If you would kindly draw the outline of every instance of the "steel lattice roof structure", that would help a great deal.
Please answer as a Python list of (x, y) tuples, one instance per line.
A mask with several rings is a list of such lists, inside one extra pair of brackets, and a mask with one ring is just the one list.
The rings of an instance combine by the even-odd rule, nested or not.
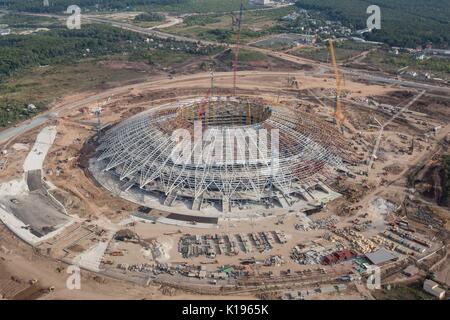
[[(243, 201), (257, 203), (282, 198), (288, 200), (297, 197), (307, 198), (307, 190), (325, 182), (335, 176), (336, 169), (344, 169), (342, 147), (346, 143), (337, 130), (311, 114), (286, 107), (268, 105), (264, 101), (230, 97), (214, 97), (207, 99), (196, 99), (175, 103), (165, 108), (148, 110), (123, 121), (110, 128), (99, 138), (96, 159), (104, 164), (102, 170), (113, 172), (123, 184), (123, 189), (138, 187), (144, 190), (161, 192), (166, 198), (165, 204), (170, 205), (176, 197), (191, 198), (193, 209), (200, 210), (203, 200), (219, 201), (224, 212), (230, 211), (230, 202)], [(191, 136), (201, 135), (203, 139), (191, 139), (187, 149), (179, 149), (179, 140), (172, 137), (176, 129)], [(173, 155), (184, 155), (183, 161)]]

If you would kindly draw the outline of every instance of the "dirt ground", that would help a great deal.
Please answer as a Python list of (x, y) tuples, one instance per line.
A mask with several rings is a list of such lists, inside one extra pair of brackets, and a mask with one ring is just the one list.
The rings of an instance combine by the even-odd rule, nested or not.
[[(56, 197), (67, 206), (69, 213), (102, 226), (107, 226), (129, 217), (131, 212), (137, 211), (137, 206), (110, 194), (96, 183), (81, 165), (83, 159), (80, 155), (86, 141), (95, 134), (96, 117), (93, 110), (102, 105), (101, 124), (111, 124), (159, 104), (185, 98), (205, 95), (210, 85), (210, 73), (202, 73), (167, 78), (160, 75), (145, 82), (105, 90), (101, 92), (89, 92), (64, 98), (55, 105), (53, 110), (58, 112), (59, 118), (53, 121), (57, 128), (58, 134), (44, 164), (44, 174), (58, 189)], [(418, 141), (413, 152), (408, 154), (409, 139), (413, 136), (411, 124), (420, 119), (428, 124), (421, 127), (422, 133), (438, 123), (443, 123), (441, 102), (435, 101), (438, 111), (432, 115), (410, 114), (405, 115), (406, 121), (396, 120), (386, 129), (379, 155), (368, 175), (358, 175), (344, 187), (359, 189), (360, 193), (352, 199), (352, 190), (346, 198), (332, 203), (313, 218), (317, 219), (333, 215), (340, 216), (339, 228), (348, 225), (355, 216), (364, 214), (377, 198), (389, 199), (397, 205), (406, 195), (406, 174), (410, 167), (423, 162), (430, 153), (426, 143), (435, 145), (449, 133), (450, 125), (445, 126), (438, 134), (431, 136), (429, 142)], [(19, 241), (4, 228), (0, 232), (0, 261), (1, 279), (10, 281), (13, 276), (18, 284), (25, 285), (29, 280), (36, 279), (42, 291), (31, 293), (41, 299), (139, 299), (204, 298), (176, 291), (170, 296), (164, 295), (157, 286), (144, 287), (83, 271), (82, 291), (71, 291), (66, 288), (66, 266), (61, 263), (33, 253), (32, 249)], [(286, 87), (288, 76), (295, 76), (299, 81), (303, 93), (309, 91), (315, 94), (307, 97), (309, 104), (315, 103), (317, 113), (325, 119), (331, 119), (333, 112), (332, 101), (335, 84), (331, 74), (310, 74), (308, 70), (291, 72), (239, 71), (239, 94), (257, 96), (276, 103), (281, 101), (298, 102), (298, 91)], [(375, 116), (379, 122), (388, 121), (391, 115), (368, 108), (358, 101), (367, 97), (375, 97), (384, 103), (400, 103), (412, 93), (398, 94), (399, 88), (353, 82), (347, 78), (345, 89), (349, 91), (345, 98), (360, 106), (346, 105), (344, 111), (357, 132), (348, 129), (344, 130), (344, 136), (349, 140), (355, 141), (354, 146), (364, 161), (370, 153), (378, 131), (373, 126)], [(293, 215), (286, 218), (283, 225), (276, 225), (274, 219), (259, 220), (256, 227), (253, 222), (226, 222), (219, 226), (221, 232), (234, 234), (251, 230), (266, 231), (281, 229), (289, 236), (289, 245), (277, 247), (269, 254), (279, 254), (287, 258), (294, 244), (315, 241), (322, 236), (323, 232), (300, 233), (293, 226), (299, 219)], [(138, 223), (133, 228), (144, 238), (160, 238), (177, 232), (181, 227)], [(5, 171), (0, 172), (0, 181), (21, 175), (21, 162), (28, 152), (24, 149), (12, 152)], [(232, 72), (215, 73), (216, 94), (229, 94), (232, 89)], [(123, 245), (130, 253), (130, 262), (141, 263), (146, 261), (139, 248)], [(171, 237), (172, 245), (168, 253), (172, 261), (183, 260), (177, 250), (179, 234)], [(13, 142), (30, 147), (36, 130)], [(216, 233), (217, 229), (206, 230), (187, 228), (182, 232), (195, 234)], [(236, 263), (236, 257), (222, 256), (217, 263), (222, 265)], [(368, 170), (366, 162), (362, 161), (352, 168), (355, 172)], [(291, 261), (282, 268), (302, 268)], [(190, 259), (190, 263), (201, 263), (205, 258)], [(385, 174), (394, 164), (400, 167)], [(342, 207), (348, 207), (348, 214), (341, 213)], [(56, 287), (53, 292), (44, 292), (51, 286)], [(426, 112), (422, 107), (413, 109), (417, 112)], [(115, 68), (137, 66), (110, 65)], [(225, 298), (250, 298), (250, 296), (229, 297)], [(371, 230), (364, 234), (370, 236), (375, 232)], [(10, 144), (7, 150), (12, 150), (14, 144)], [(422, 105), (428, 100), (420, 100)], [(122, 262), (119, 257), (115, 263)], [(89, 150), (83, 149), (89, 156)]]
[[(67, 265), (38, 255), (30, 248), (6, 230), (4, 225), (0, 223), (0, 283), (9, 282), (15, 283), (18, 292), (17, 296), (3, 296), (3, 298), (13, 299), (17, 298), (24, 299), (40, 299), (53, 300), (57, 299), (68, 300), (95, 300), (128, 299), (140, 300), (145, 299), (204, 299), (208, 300), (212, 297), (188, 294), (175, 290), (168, 296), (162, 293), (159, 286), (142, 287), (131, 283), (101, 276), (82, 270), (81, 275), (81, 290), (67, 290), (66, 282), (69, 276), (67, 272)], [(20, 294), (19, 290), (30, 287), (30, 280), (37, 280), (36, 288), (27, 295)], [(240, 296), (214, 297), (214, 299), (255, 299), (251, 296)], [(54, 287), (54, 291), (48, 292), (49, 287)], [(3, 289), (0, 286), (0, 292), (4, 295)]]
[[(83, 104), (64, 113), (57, 123), (58, 134), (54, 145), (51, 149), (45, 164), (45, 170), (49, 179), (59, 188), (58, 196), (77, 216), (93, 218), (103, 216), (116, 221), (122, 219), (131, 211), (135, 210), (136, 206), (109, 194), (99, 187), (79, 165), (80, 159), (79, 154), (86, 140), (95, 134), (95, 126), (96, 118), (93, 112), (98, 104), (104, 104), (101, 118), (103, 123), (113, 123), (146, 109), (155, 104), (171, 101), (175, 96), (179, 99), (198, 95), (198, 91), (208, 87), (210, 81), (208, 73), (192, 76), (182, 76), (161, 81), (142, 83), (129, 88), (124, 94), (113, 89), (101, 94), (106, 97), (103, 102), (99, 99)], [(257, 82), (259, 96), (274, 99), (272, 91), (278, 92), (278, 86), (282, 86), (287, 74), (282, 72), (262, 74), (249, 71), (240, 73), (240, 89), (244, 91), (254, 89)], [(218, 85), (215, 91), (227, 90), (227, 86), (231, 85), (231, 73), (219, 73), (215, 75), (215, 80)], [(324, 82), (318, 78), (299, 74), (299, 78), (305, 78), (300, 81), (312, 89), (319, 86), (324, 88)], [(348, 82), (349, 88), (353, 88), (352, 95), (358, 96), (362, 86)], [(369, 87), (365, 86), (365, 90), (380, 93), (389, 90), (379, 86)], [(73, 97), (72, 100), (64, 100), (61, 105), (69, 105), (81, 97)], [(333, 84), (326, 82), (325, 87), (333, 88)], [(174, 85), (178, 92), (173, 91)], [(71, 183), (67, 184), (68, 179)]]

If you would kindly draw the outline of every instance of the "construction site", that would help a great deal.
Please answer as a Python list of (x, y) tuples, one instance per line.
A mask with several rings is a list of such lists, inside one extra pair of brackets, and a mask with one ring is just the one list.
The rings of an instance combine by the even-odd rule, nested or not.
[[(277, 208), (288, 210), (293, 207), (313, 209), (339, 196), (325, 185), (338, 171), (346, 172), (339, 146), (346, 145), (339, 132), (313, 115), (285, 107), (277, 107), (262, 104), (258, 101), (245, 100), (228, 97), (211, 97), (207, 102), (188, 100), (143, 112), (113, 127), (98, 139), (97, 158), (91, 163), (90, 172), (103, 185), (120, 190), (122, 195), (143, 206), (156, 201), (156, 206), (162, 210), (179, 212), (181, 214), (193, 211), (202, 211), (200, 217), (206, 215), (227, 217), (226, 213), (237, 215), (239, 210), (243, 212), (267, 211), (278, 212)], [(198, 132), (207, 139), (209, 135), (214, 138), (208, 150), (200, 143), (188, 143), (192, 145), (187, 156), (189, 160), (181, 164), (172, 158), (172, 152), (176, 145), (171, 136), (173, 130), (184, 130), (192, 137)], [(203, 162), (194, 160), (195, 153), (200, 147), (203, 151)], [(243, 143), (235, 143), (234, 139), (241, 139)]]
[[(231, 71), (200, 73), (151, 78), (147, 81), (66, 97), (50, 110), (53, 114), (46, 122), (1, 141), (0, 176), (0, 258), (9, 264), (0, 264), (0, 298), (9, 299), (49, 297), (71, 299), (80, 298), (82, 294), (65, 289), (65, 268), (74, 265), (81, 267), (87, 298), (147, 298), (151, 299), (219, 297), (298, 300), (305, 299), (384, 299), (387, 284), (392, 288), (423, 280), (433, 271), (435, 280), (446, 290), (450, 284), (450, 273), (448, 252), (450, 221), (448, 204), (440, 201), (445, 184), (439, 174), (450, 145), (450, 111), (449, 88), (397, 82), (378, 74), (371, 76), (341, 67), (335, 58), (331, 39), (329, 45), (331, 64), (319, 63), (277, 52), (270, 53), (274, 59), (297, 65), (297, 70), (279, 71), (262, 69), (238, 70), (239, 43), (232, 48), (235, 54)], [(177, 129), (200, 140), (190, 142), (185, 162), (177, 162), (173, 155), (178, 142), (172, 136)], [(374, 291), (367, 289), (366, 282), (372, 265), (381, 268), (381, 287)], [(413, 273), (404, 271), (412, 266), (418, 270)], [(194, 158), (200, 148), (201, 160)]]

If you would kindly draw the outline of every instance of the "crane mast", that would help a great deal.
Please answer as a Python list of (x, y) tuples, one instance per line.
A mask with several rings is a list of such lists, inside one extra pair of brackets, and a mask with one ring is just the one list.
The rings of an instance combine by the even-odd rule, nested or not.
[(332, 62), (336, 81), (336, 87), (335, 108), (335, 113), (334, 115), (337, 123), (341, 124), (344, 120), (344, 116), (342, 112), (342, 107), (340, 98), (342, 83), (342, 79), (340, 73), (338, 69), (334, 47), (332, 38), (328, 40), (329, 44), (329, 49)]

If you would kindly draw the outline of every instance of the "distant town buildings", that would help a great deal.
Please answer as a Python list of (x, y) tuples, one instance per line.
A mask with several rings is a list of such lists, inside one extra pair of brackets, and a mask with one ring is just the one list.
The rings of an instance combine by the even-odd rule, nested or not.
[(287, 21), (294, 21), (301, 16), (300, 14), (296, 12), (293, 12), (283, 17), (282, 20)]
[(9, 26), (5, 24), (0, 24), (0, 36), (10, 35), (9, 34), (11, 33), (11, 29), (7, 27)]
[(411, 277), (416, 276), (419, 272), (420, 270), (416, 267), (417, 266), (411, 265), (409, 266), (403, 270), (403, 272), (406, 276)]
[(27, 109), (29, 111), (35, 111), (37, 109), (35, 105), (33, 104), (28, 104)]
[(425, 60), (426, 57), (425, 54), (419, 54), (416, 56), (416, 60), (421, 60), (421, 61)]

